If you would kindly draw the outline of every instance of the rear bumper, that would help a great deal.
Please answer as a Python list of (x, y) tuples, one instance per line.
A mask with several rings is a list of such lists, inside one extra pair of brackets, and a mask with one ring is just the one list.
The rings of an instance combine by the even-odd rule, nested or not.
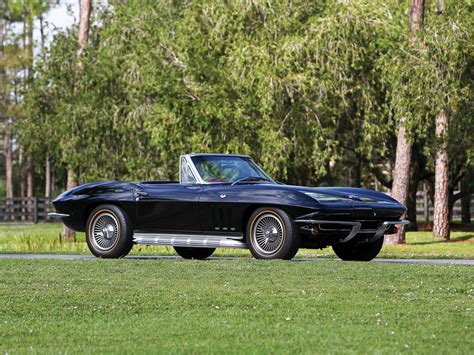
[(372, 242), (376, 240), (385, 235), (385, 234), (392, 226), (397, 225), (407, 225), (410, 223), (408, 220), (390, 221), (385, 221), (376, 229), (362, 229), (362, 223), (358, 221), (338, 221), (330, 220), (308, 219), (295, 219), (294, 223), (317, 226), (324, 232), (324, 225), (340, 225), (342, 229), (329, 229), (326, 231), (335, 232), (347, 233), (348, 234), (339, 241), (342, 243), (348, 242), (358, 235), (362, 234), (366, 235), (371, 234), (373, 235), (369, 238), (369, 242)]

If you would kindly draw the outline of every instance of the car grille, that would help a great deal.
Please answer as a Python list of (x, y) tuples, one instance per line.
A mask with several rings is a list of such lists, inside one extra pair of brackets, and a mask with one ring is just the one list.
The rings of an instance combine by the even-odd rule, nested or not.
[[(383, 221), (363, 220), (355, 220), (355, 222), (361, 222), (361, 228), (359, 233), (375, 233), (382, 225)], [(318, 227), (320, 231), (325, 232), (350, 232), (351, 228), (347, 226), (344, 226), (340, 224), (320, 224)]]

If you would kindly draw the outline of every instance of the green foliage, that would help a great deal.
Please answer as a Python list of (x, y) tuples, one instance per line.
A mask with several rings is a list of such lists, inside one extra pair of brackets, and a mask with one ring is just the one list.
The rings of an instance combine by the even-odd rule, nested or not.
[[(449, 112), (452, 124), (450, 140), (458, 142), (452, 148), (464, 151), (460, 164), (472, 161), (472, 135), (466, 134), (466, 127), (472, 126), (472, 78), (468, 75), (472, 52), (472, 19), (468, 3), (447, 4), (447, 13), (439, 15), (427, 9), (426, 30), (419, 46), (409, 45), (406, 8), (393, 1), (309, 2), (304, 0), (223, 2), (212, 0), (197, 2), (151, 1), (128, 1), (125, 5), (99, 11), (91, 35), (90, 44), (82, 60), (85, 70), (79, 70), (76, 56), (77, 42), (75, 29), (61, 34), (54, 39), (45, 62), (39, 65), (35, 83), (27, 95), (28, 117), (21, 125), (21, 138), (25, 145), (36, 154), (53, 156), (58, 162), (76, 170), (84, 180), (115, 178), (126, 179), (176, 178), (179, 154), (190, 152), (250, 153), (275, 178), (302, 184), (347, 181), (348, 165), (363, 161), (367, 173), (373, 165), (391, 163), (395, 128), (401, 117), (405, 118), (414, 139), (432, 140), (434, 115), (441, 110)], [(431, 157), (431, 145), (425, 152)]]
[[(447, 112), (455, 122), (459, 112), (473, 100), (472, 81), (468, 72), (471, 68), (474, 50), (474, 30), (474, 18), (466, 14), (467, 8), (461, 4), (455, 3), (447, 7), (447, 11), (441, 14), (431, 11), (427, 11), (424, 31), (417, 34), (418, 40), (413, 44), (408, 43), (404, 46), (400, 46), (395, 50), (388, 71), (390, 82), (392, 86), (390, 93), (395, 116), (407, 118), (408, 125), (414, 137), (428, 137), (430, 132), (428, 128), (433, 127), (434, 116), (441, 112)], [(472, 115), (463, 115), (467, 120), (464, 127), (474, 123)]]

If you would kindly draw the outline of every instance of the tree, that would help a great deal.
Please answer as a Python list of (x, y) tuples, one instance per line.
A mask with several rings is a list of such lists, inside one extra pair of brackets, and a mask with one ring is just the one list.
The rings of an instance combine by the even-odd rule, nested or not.
[[(90, 23), (90, 18), (92, 7), (92, 0), (81, 0), (80, 19), (78, 35), (79, 49), (77, 53), (78, 61), (79, 72), (82, 73), (84, 72), (84, 65), (81, 58), (86, 47), (89, 39)], [(74, 167), (69, 166), (67, 170), (67, 189), (71, 189), (77, 186), (77, 178), (76, 173)], [(75, 232), (64, 225), (63, 230), (63, 238), (68, 241), (75, 241)]]
[[(441, 112), (437, 113), (435, 123), (436, 138), (438, 142), (438, 148), (436, 152), (435, 175), (434, 217), (433, 220), (433, 233), (435, 237), (440, 237), (449, 241), (450, 236), (449, 215), (449, 190), (448, 143), (448, 114), (441, 108)], [(442, 14), (444, 10), (444, 4), (443, 0), (438, 0), (438, 13)]]
[[(21, 11), (18, 7), (5, 1), (0, 1), (0, 36), (0, 116), (3, 126), (3, 145), (5, 160), (5, 197), (10, 200), (14, 195), (13, 172), (13, 150), (14, 122), (16, 117), (18, 117), (22, 109), (20, 102), (20, 95), (22, 82), (21, 73), (26, 61), (24, 50), (20, 45), (18, 37), (13, 32), (11, 28), (14, 23), (21, 21)], [(7, 204), (12, 203), (8, 199)], [(13, 5), (13, 8), (8, 6)]]
[(13, 159), (12, 154), (11, 131), (11, 121), (6, 115), (6, 110), (5, 103), (7, 99), (5, 76), (6, 77), (4, 44), (5, 40), (5, 22), (6, 4), (1, 0), (0, 5), (1, 14), (0, 12), (0, 102), (0, 119), (3, 123), (3, 144), (5, 160), (5, 178), (6, 186), (5, 190), (7, 199), (11, 199), (13, 196)]
[[(60, 176), (67, 169), (75, 173), (77, 179), (87, 182), (102, 179), (143, 179), (176, 178), (178, 155), (189, 151), (242, 153), (252, 155), (277, 179), (302, 185), (347, 184), (370, 187), (380, 183), (390, 189), (396, 152), (396, 132), (402, 118), (406, 140), (413, 152), (409, 193), (412, 208), (419, 181), (433, 178), (435, 167), (435, 108), (444, 107), (450, 118), (449, 141), (459, 141), (458, 146), (448, 144), (451, 176), (461, 176), (471, 160), (472, 137), (467, 133), (472, 115), (465, 109), (472, 91), (464, 85), (448, 92), (456, 101), (442, 103), (436, 89), (449, 81), (450, 74), (438, 82), (434, 79), (451, 66), (466, 68), (459, 49), (469, 52), (469, 40), (455, 31), (470, 28), (468, 16), (451, 13), (433, 20), (428, 10), (426, 25), (433, 23), (428, 34), (416, 31), (420, 40), (410, 43), (403, 21), (407, 17), (396, 0), (371, 2), (360, 0), (342, 3), (295, 0), (278, 2), (205, 0), (184, 5), (180, 2), (166, 2), (157, 7), (155, 1), (131, 1), (97, 12), (99, 25), (91, 31), (86, 50), (81, 51), (75, 28), (56, 35), (43, 62), (36, 66), (35, 79), (27, 95), (28, 120), (23, 120), (20, 135), (26, 150), (35, 150), (35, 159), (43, 161), (49, 154)], [(443, 35), (452, 49), (437, 46), (435, 36)], [(459, 4), (459, 14), (467, 14), (466, 5)]]
[[(408, 135), (406, 131), (407, 127), (405, 117), (401, 117), (399, 124), (397, 140), (395, 164), (393, 172), (392, 197), (403, 204), (407, 203), (409, 187), (412, 147)], [(415, 44), (417, 40), (417, 32), (421, 30), (423, 26), (424, 10), (424, 0), (411, 0), (410, 9), (410, 43)], [(403, 244), (405, 241), (405, 228), (403, 225), (398, 227), (398, 233), (387, 236), (385, 240), (387, 244)]]

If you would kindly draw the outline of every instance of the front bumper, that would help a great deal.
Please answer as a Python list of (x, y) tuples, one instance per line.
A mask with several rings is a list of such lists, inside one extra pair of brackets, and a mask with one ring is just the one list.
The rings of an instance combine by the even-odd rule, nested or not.
[(342, 243), (348, 242), (358, 235), (361, 234), (367, 235), (368, 233), (373, 235), (369, 238), (369, 242), (373, 242), (383, 236), (392, 226), (397, 225), (407, 225), (410, 223), (408, 220), (390, 221), (385, 221), (376, 229), (362, 229), (362, 223), (358, 221), (338, 221), (330, 220), (308, 219), (296, 219), (293, 223), (301, 223), (301, 224), (317, 226), (320, 230), (325, 231), (325, 229), (320, 225), (341, 225), (341, 227), (348, 226), (352, 228), (348, 229), (346, 228), (340, 229), (326, 229), (326, 231), (334, 232), (349, 233), (339, 241)]
[(70, 217), (70, 215), (65, 213), (51, 212), (50, 213), (49, 211), (48, 216), (54, 218), (59, 218)]

